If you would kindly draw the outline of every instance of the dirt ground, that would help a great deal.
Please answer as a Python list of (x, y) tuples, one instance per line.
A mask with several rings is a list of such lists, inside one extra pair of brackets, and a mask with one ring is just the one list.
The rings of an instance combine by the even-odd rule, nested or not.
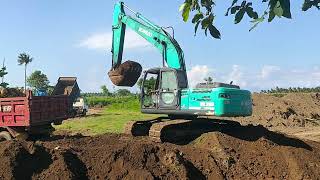
[(282, 97), (276, 97), (271, 95), (261, 94), (256, 93), (252, 95), (253, 101), (253, 114), (251, 117), (239, 118), (233, 118), (240, 122), (244, 125), (251, 124), (258, 125), (262, 125), (270, 130), (274, 131), (278, 131), (287, 134), (296, 136), (300, 138), (312, 140), (320, 142), (320, 93), (309, 94), (311, 93), (291, 93), (286, 95)]
[(263, 179), (267, 178), (276, 179), (316, 179), (320, 177), (320, 144), (312, 141), (304, 141), (272, 132), (261, 126), (241, 126), (230, 129), (226, 128), (222, 131), (206, 133), (186, 145), (178, 145), (167, 143), (160, 144), (152, 142), (146, 138), (134, 138), (123, 135), (110, 134), (94, 137), (81, 137), (55, 136), (49, 139), (32, 142), (18, 141), (2, 142), (0, 148), (0, 179), (7, 179), (160, 179)]
[(256, 93), (253, 97), (255, 114), (250, 118), (237, 118), (238, 123), (228, 120), (208, 120), (208, 129), (182, 142), (160, 143), (153, 142), (147, 137), (133, 137), (121, 134), (108, 134), (92, 137), (84, 137), (80, 135), (72, 136), (64, 134), (34, 141), (20, 141), (0, 142), (0, 179), (138, 179), (267, 179), (320, 179), (320, 142), (316, 142), (319, 138), (319, 117), (320, 112), (319, 108), (320, 100), (319, 96), (315, 94), (288, 95), (280, 98)]

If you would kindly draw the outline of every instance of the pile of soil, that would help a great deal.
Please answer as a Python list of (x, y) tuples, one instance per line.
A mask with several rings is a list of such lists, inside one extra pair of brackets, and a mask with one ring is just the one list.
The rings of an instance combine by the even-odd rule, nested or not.
[(108, 72), (108, 75), (113, 84), (119, 86), (127, 86), (131, 87), (135, 85), (135, 84), (138, 80), (141, 74), (142, 70), (142, 66), (138, 63), (134, 61), (127, 61), (121, 64), (117, 67)]
[(166, 143), (155, 143), (144, 137), (132, 137), (124, 135), (110, 134), (93, 137), (70, 137), (56, 136), (49, 139), (33, 142), (0, 142), (0, 179), (109, 179), (227, 179), (260, 179), (264, 178), (283, 179), (298, 179), (302, 178), (313, 179), (320, 177), (320, 143), (303, 141), (272, 132), (261, 126), (238, 126), (240, 127), (225, 128), (221, 131), (215, 131), (203, 134), (186, 145), (178, 145)]
[(13, 97), (23, 97), (25, 96), (24, 91), (23, 89), (15, 88), (6, 88), (0, 87), (0, 98)]
[(263, 94), (254, 93), (252, 97), (253, 99), (253, 114), (251, 117), (239, 118), (235, 118), (246, 124), (260, 124), (269, 127), (305, 127), (320, 126), (320, 94), (304, 93), (290, 93), (281, 97), (277, 97), (273, 95)]

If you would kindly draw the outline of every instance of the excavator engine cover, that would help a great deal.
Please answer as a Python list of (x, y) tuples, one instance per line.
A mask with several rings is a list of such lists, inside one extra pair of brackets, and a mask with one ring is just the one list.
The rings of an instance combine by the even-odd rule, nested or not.
[(114, 85), (119, 86), (127, 86), (131, 87), (135, 85), (135, 84), (138, 80), (140, 76), (142, 71), (142, 67), (139, 63), (132, 61), (126, 61), (118, 66), (118, 67), (108, 72), (109, 77)]

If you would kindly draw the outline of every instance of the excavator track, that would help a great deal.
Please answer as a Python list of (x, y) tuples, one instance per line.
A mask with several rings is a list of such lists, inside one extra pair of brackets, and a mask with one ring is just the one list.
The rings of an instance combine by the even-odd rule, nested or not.
[(149, 136), (152, 141), (157, 142), (175, 142), (183, 140), (188, 134), (189, 130), (188, 132), (187, 124), (192, 122), (190, 121), (192, 120), (179, 119), (175, 119), (177, 120), (168, 120), (153, 124), (150, 128), (149, 132)]
[(144, 121), (131, 121), (126, 124), (124, 133), (129, 135), (136, 136), (148, 136), (152, 141), (161, 143), (166, 142), (178, 144), (184, 144), (189, 142), (200, 136), (204, 133), (208, 132), (217, 131), (221, 131), (221, 128), (225, 128), (224, 129), (236, 127), (241, 125), (237, 122), (225, 120), (213, 119), (200, 118), (194, 119), (177, 119), (171, 120), (165, 116), (160, 118)]
[(128, 122), (125, 126), (124, 133), (129, 135), (136, 136), (149, 136), (152, 141), (157, 142), (180, 142), (187, 138), (191, 135), (197, 130), (192, 127), (195, 123), (193, 120), (179, 119), (171, 120), (167, 118), (163, 118), (151, 119), (153, 120), (139, 121), (132, 121)]

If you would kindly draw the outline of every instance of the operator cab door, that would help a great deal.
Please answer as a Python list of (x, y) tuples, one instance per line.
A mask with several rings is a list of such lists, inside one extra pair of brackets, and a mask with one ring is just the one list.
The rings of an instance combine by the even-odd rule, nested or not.
[(179, 100), (179, 94), (177, 78), (176, 71), (168, 69), (169, 70), (162, 70), (160, 74), (161, 76), (160, 80), (159, 101), (159, 109), (163, 109), (174, 110), (178, 108)]
[(141, 88), (141, 108), (144, 109), (156, 109), (158, 108), (159, 90), (159, 85), (160, 71), (152, 70), (154, 71), (149, 71), (145, 72), (145, 73)]

